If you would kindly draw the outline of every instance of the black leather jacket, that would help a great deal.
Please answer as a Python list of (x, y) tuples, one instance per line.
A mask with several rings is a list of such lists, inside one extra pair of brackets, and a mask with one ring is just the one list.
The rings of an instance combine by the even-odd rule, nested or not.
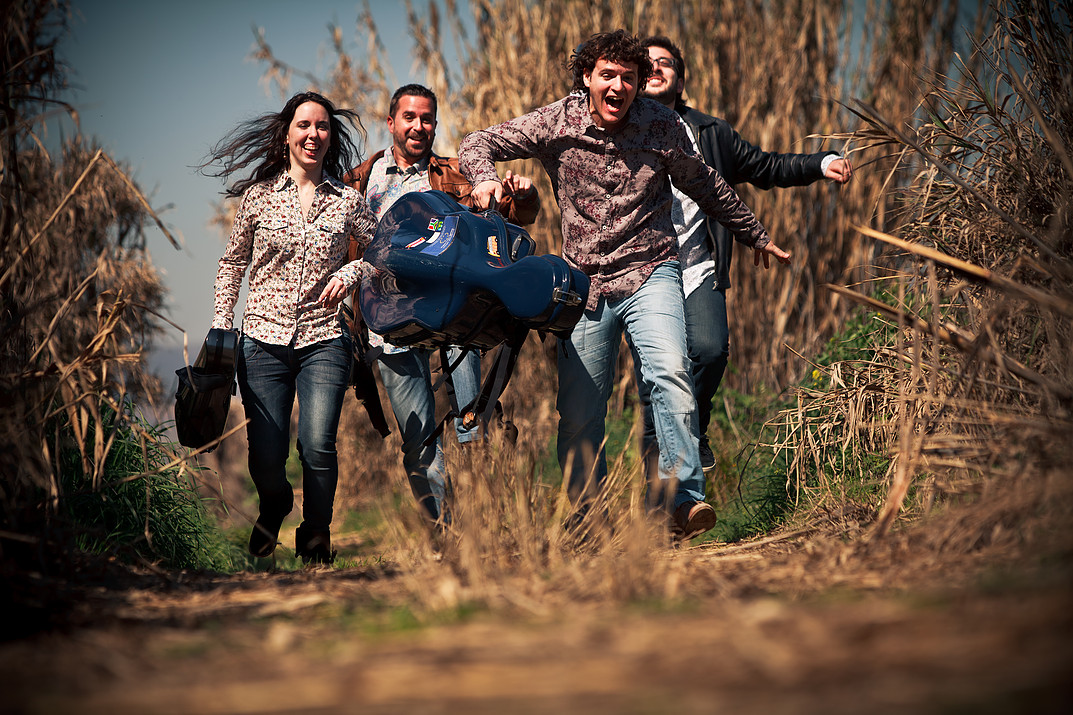
[[(714, 168), (730, 186), (746, 182), (763, 189), (806, 185), (823, 178), (821, 163), (824, 157), (838, 152), (827, 151), (811, 154), (783, 154), (764, 151), (743, 139), (725, 120), (704, 114), (692, 108), (678, 109), (681, 117), (689, 126), (697, 140), (701, 155), (707, 164)], [(725, 289), (730, 287), (730, 266), (734, 241), (728, 230), (716, 220), (706, 217), (709, 247), (715, 260), (716, 287)]]

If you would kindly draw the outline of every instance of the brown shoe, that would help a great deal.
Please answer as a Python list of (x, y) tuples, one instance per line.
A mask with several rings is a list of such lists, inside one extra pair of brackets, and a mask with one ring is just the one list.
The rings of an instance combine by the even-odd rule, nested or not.
[(717, 519), (714, 508), (705, 502), (685, 502), (674, 511), (673, 528), (675, 538), (685, 541), (693, 538), (709, 530), (715, 526)]

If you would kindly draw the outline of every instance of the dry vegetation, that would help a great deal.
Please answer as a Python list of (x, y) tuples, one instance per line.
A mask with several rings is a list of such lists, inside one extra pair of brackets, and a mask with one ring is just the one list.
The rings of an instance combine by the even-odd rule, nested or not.
[(130, 401), (155, 399), (158, 387), (143, 371), (144, 349), (160, 328), (157, 312), (163, 301), (163, 286), (145, 248), (145, 227), (154, 223), (171, 239), (124, 168), (79, 134), (48, 152), (48, 123), (69, 120), (77, 126), (77, 112), (54, 98), (67, 79), (52, 53), (67, 24), (65, 2), (15, 2), (6, 5), (3, 18), (4, 56), (2, 187), (0, 202), (3, 243), (0, 247), (0, 293), (2, 300), (0, 379), (0, 463), (4, 477), (1, 498), (4, 566), (13, 564), (7, 557), (23, 549), (53, 552), (42, 540), (51, 529), (61, 542), (76, 537), (56, 506), (65, 495), (63, 483), (77, 473), (73, 482), (78, 490), (97, 491), (103, 487), (104, 472), (119, 424), (143, 432), (135, 423), (128, 423)]
[[(555, 430), (555, 363), (535, 336), (526, 344), (505, 402), (519, 435), (466, 450), (448, 444), (457, 523), (437, 554), (421, 526), (403, 478), (397, 433), (382, 442), (352, 400), (346, 406), (339, 440), (342, 466), (336, 544), (345, 560), (334, 572), (208, 574), (127, 572), (128, 581), (72, 591), (62, 623), (90, 633), (85, 638), (20, 644), (0, 654), (30, 673), (14, 692), (26, 693), (94, 656), (109, 677), (74, 676), (51, 696), (25, 696), (41, 709), (128, 712), (194, 709), (205, 712), (357, 706), (383, 712), (403, 704), (416, 711), (661, 712), (668, 707), (766, 712), (951, 712), (970, 705), (988, 712), (1060, 712), (1068, 705), (1070, 558), (1073, 368), (1073, 217), (1073, 55), (1070, 2), (1000, 2), (986, 13), (944, 2), (783, 2), (775, 0), (609, 2), (472, 0), (477, 36), (467, 37), (454, 2), (421, 14), (408, 5), (418, 64), (440, 99), (439, 152), (451, 155), (461, 135), (560, 98), (570, 86), (562, 60), (589, 33), (617, 26), (674, 37), (689, 58), (688, 99), (700, 109), (724, 116), (750, 141), (789, 152), (844, 147), (856, 166), (853, 184), (742, 194), (796, 260), (792, 270), (763, 272), (740, 260), (734, 274), (731, 389), (782, 392), (759, 439), (747, 429), (718, 437), (725, 450), (748, 447), (783, 471), (795, 508), (783, 527), (752, 541), (673, 550), (641, 508), (641, 472), (629, 449), (614, 450), (606, 499), (612, 530), (595, 527), (581, 540), (562, 529), (567, 506), (549, 444)], [(140, 207), (137, 193), (101, 154), (85, 183), (64, 198), (93, 157), (81, 153), (34, 221), (10, 208), (9, 172), (4, 172), (3, 306), (33, 306), (5, 329), (5, 401), (33, 428), (49, 398), (80, 420), (93, 419), (95, 399), (122, 399), (132, 383), (116, 373), (142, 329), (127, 306), (160, 300), (146, 274), (96, 257), (141, 257), (138, 230), (107, 233), (86, 263), (47, 295), (30, 266), (30, 237), (61, 235), (61, 219), (118, 214), (114, 196)], [(358, 52), (333, 28), (338, 61), (329, 78), (312, 78), (278, 59), (262, 36), (258, 56), (282, 95), (309, 84), (377, 123), (396, 83), (384, 58), (384, 43), (367, 9), (358, 13)], [(12, 520), (57, 480), (50, 433), (5, 430), (5, 477), (4, 565), (12, 543), (38, 543), (37, 525)], [(246, 537), (245, 442), (226, 439), (198, 477)], [(526, 165), (545, 198), (535, 236), (546, 251), (559, 247), (558, 214), (542, 170)], [(632, 402), (631, 370), (624, 370), (612, 411), (621, 417)], [(49, 331), (80, 306), (86, 332)], [(736, 474), (709, 485), (715, 501), (732, 498)], [(79, 444), (91, 464), (109, 444)], [(94, 194), (88, 179), (117, 182), (108, 194)], [(444, 61), (443, 43), (457, 42), (459, 61)]]

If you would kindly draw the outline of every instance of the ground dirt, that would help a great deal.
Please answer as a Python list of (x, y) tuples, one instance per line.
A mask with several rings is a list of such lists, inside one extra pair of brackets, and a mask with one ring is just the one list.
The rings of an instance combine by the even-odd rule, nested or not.
[(711, 544), (668, 553), (665, 558), (685, 560), (683, 596), (671, 605), (589, 600), (554, 607), (480, 608), (443, 618), (402, 618), (393, 604), (403, 600), (401, 575), (386, 558), (375, 566), (226, 575), (113, 568), (62, 582), (39, 577), (36, 589), (47, 621), (0, 645), (0, 711), (7, 713), (582, 713), (1008, 713), (1073, 713), (1073, 571), (1068, 549), (1042, 555), (1022, 539), (997, 537), (946, 559), (925, 528), (909, 529), (879, 541), (833, 528), (812, 528), (733, 545)]

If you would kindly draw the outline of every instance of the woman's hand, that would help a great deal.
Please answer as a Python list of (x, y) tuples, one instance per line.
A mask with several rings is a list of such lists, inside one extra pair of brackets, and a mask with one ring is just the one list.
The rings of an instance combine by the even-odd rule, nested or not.
[(332, 277), (317, 300), (318, 304), (328, 307), (334, 307), (345, 298), (348, 291), (343, 281), (336, 277)]

